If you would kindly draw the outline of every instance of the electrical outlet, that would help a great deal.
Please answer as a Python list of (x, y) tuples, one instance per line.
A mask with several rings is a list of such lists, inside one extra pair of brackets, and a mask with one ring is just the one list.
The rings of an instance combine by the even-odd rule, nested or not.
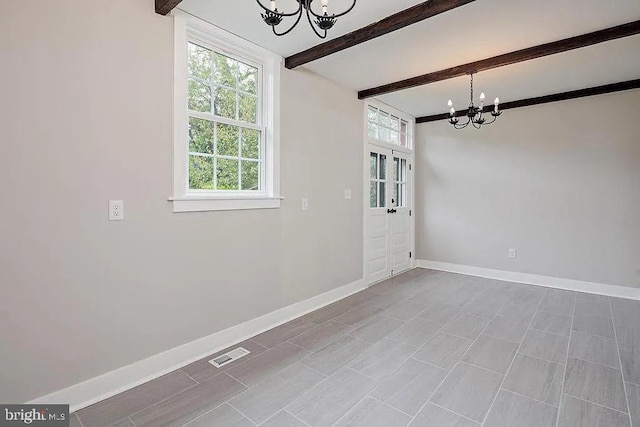
[(121, 200), (109, 200), (109, 221), (116, 221), (124, 219), (124, 202)]
[(508, 250), (508, 257), (513, 259), (517, 258), (517, 250), (512, 248)]
[(345, 189), (344, 192), (344, 198), (348, 200), (350, 200), (352, 197), (352, 193), (350, 189)]
[(302, 198), (302, 210), (305, 211), (309, 209), (309, 199), (307, 198)]

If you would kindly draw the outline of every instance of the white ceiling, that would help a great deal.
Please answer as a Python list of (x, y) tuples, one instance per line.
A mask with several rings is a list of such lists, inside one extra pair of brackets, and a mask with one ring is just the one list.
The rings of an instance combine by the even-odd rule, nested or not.
[[(640, 19), (640, 0), (478, 0), (469, 4), (362, 44), (305, 65), (309, 69), (350, 89), (360, 90), (528, 47), (594, 31)], [(475, 76), (476, 97), (483, 90), (489, 102), (499, 95), (501, 102), (606, 84), (640, 77), (640, 35), (482, 72)], [(179, 8), (286, 57), (318, 44), (322, 41), (314, 35), (307, 22), (301, 22), (293, 32), (283, 37), (276, 37), (261, 20), (259, 7), (254, 0), (183, 0)], [(469, 77), (462, 77), (380, 96), (381, 101), (415, 116), (446, 112), (446, 101), (451, 98), (458, 109), (463, 109), (469, 102)], [(330, 37), (337, 37), (421, 2), (413, 0), (359, 0), (354, 10), (340, 20), (330, 32)], [(296, 10), (297, 0), (277, 0), (279, 10)], [(337, 11), (349, 6), (352, 0), (330, 0), (329, 6)]]

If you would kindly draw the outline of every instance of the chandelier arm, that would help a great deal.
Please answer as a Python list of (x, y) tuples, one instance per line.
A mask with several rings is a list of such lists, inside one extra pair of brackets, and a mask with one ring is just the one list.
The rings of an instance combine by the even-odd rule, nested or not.
[(319, 38), (323, 39), (327, 37), (327, 30), (324, 30), (324, 35), (317, 31), (315, 26), (311, 18), (310, 9), (310, 5), (307, 9), (307, 16), (309, 23), (311, 27), (315, 33)]
[(273, 33), (278, 36), (283, 36), (289, 33), (296, 27), (300, 20), (302, 16), (302, 10), (300, 9), (298, 13), (298, 16), (296, 20), (290, 28), (284, 32), (280, 33), (276, 32), (275, 26), (272, 26)]
[(299, 4), (299, 7), (297, 11), (292, 13), (286, 13), (274, 11), (271, 11), (271, 9), (263, 5), (260, 0), (256, 0), (256, 1), (261, 8), (268, 12), (272, 13), (281, 17), (288, 17), (297, 15), (301, 11), (302, 7), (302, 3)]
[(469, 117), (466, 122), (462, 125), (460, 125), (457, 123), (454, 124), (454, 128), (457, 129), (463, 129), (469, 125), (470, 121)]
[[(356, 0), (353, 0), (353, 2), (351, 6), (345, 11), (341, 13), (337, 14), (329, 15), (333, 18), (337, 18), (345, 15), (350, 12), (354, 8), (356, 4)], [(325, 16), (316, 14), (312, 9), (311, 11), (311, 6), (309, 6), (308, 10), (313, 16), (317, 18), (321, 18)]]
[(487, 125), (491, 124), (495, 122), (498, 116), (493, 116), (493, 120), (489, 121), (490, 122), (486, 122), (482, 125)]

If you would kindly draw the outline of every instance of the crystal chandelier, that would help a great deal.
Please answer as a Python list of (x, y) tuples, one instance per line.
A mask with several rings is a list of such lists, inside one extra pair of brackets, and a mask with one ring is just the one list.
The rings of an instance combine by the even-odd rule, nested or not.
[[(261, 15), (265, 23), (272, 27), (273, 33), (279, 36), (285, 35), (292, 31), (297, 25), (305, 12), (310, 25), (317, 36), (323, 39), (327, 37), (327, 31), (333, 27), (337, 18), (345, 15), (351, 11), (355, 6), (357, 0), (353, 0), (353, 4), (344, 12), (337, 14), (328, 14), (328, 0), (321, 0), (321, 14), (318, 14), (312, 10), (312, 4), (313, 0), (297, 0), (299, 4), (297, 11), (289, 13), (281, 12), (277, 10), (276, 0), (270, 0), (270, 7), (265, 7), (260, 0), (256, 0), (258, 4), (264, 11)], [(276, 31), (276, 27), (282, 22), (285, 17), (293, 17), (297, 16), (296, 20), (290, 28), (283, 32)]]
[(462, 129), (466, 127), (470, 124), (477, 129), (479, 129), (484, 125), (492, 124), (502, 113), (499, 109), (499, 98), (495, 98), (494, 107), (491, 113), (493, 120), (487, 122), (483, 115), (485, 95), (483, 91), (481, 94), (479, 107), (475, 107), (473, 101), (474, 94), (473, 81), (473, 73), (470, 73), (470, 78), (471, 82), (470, 87), (470, 103), (466, 113), (467, 121), (463, 124), (459, 124), (460, 119), (456, 118), (456, 113), (451, 100), (448, 101), (449, 113), (449, 123), (453, 125), (457, 129)]

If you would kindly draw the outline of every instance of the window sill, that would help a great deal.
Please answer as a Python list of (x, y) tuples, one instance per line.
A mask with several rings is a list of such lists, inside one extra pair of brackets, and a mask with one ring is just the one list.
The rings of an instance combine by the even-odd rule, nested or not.
[(266, 209), (275, 209), (280, 208), (282, 197), (254, 196), (221, 196), (196, 195), (192, 196), (170, 197), (169, 201), (173, 202), (173, 213), (231, 210)]

